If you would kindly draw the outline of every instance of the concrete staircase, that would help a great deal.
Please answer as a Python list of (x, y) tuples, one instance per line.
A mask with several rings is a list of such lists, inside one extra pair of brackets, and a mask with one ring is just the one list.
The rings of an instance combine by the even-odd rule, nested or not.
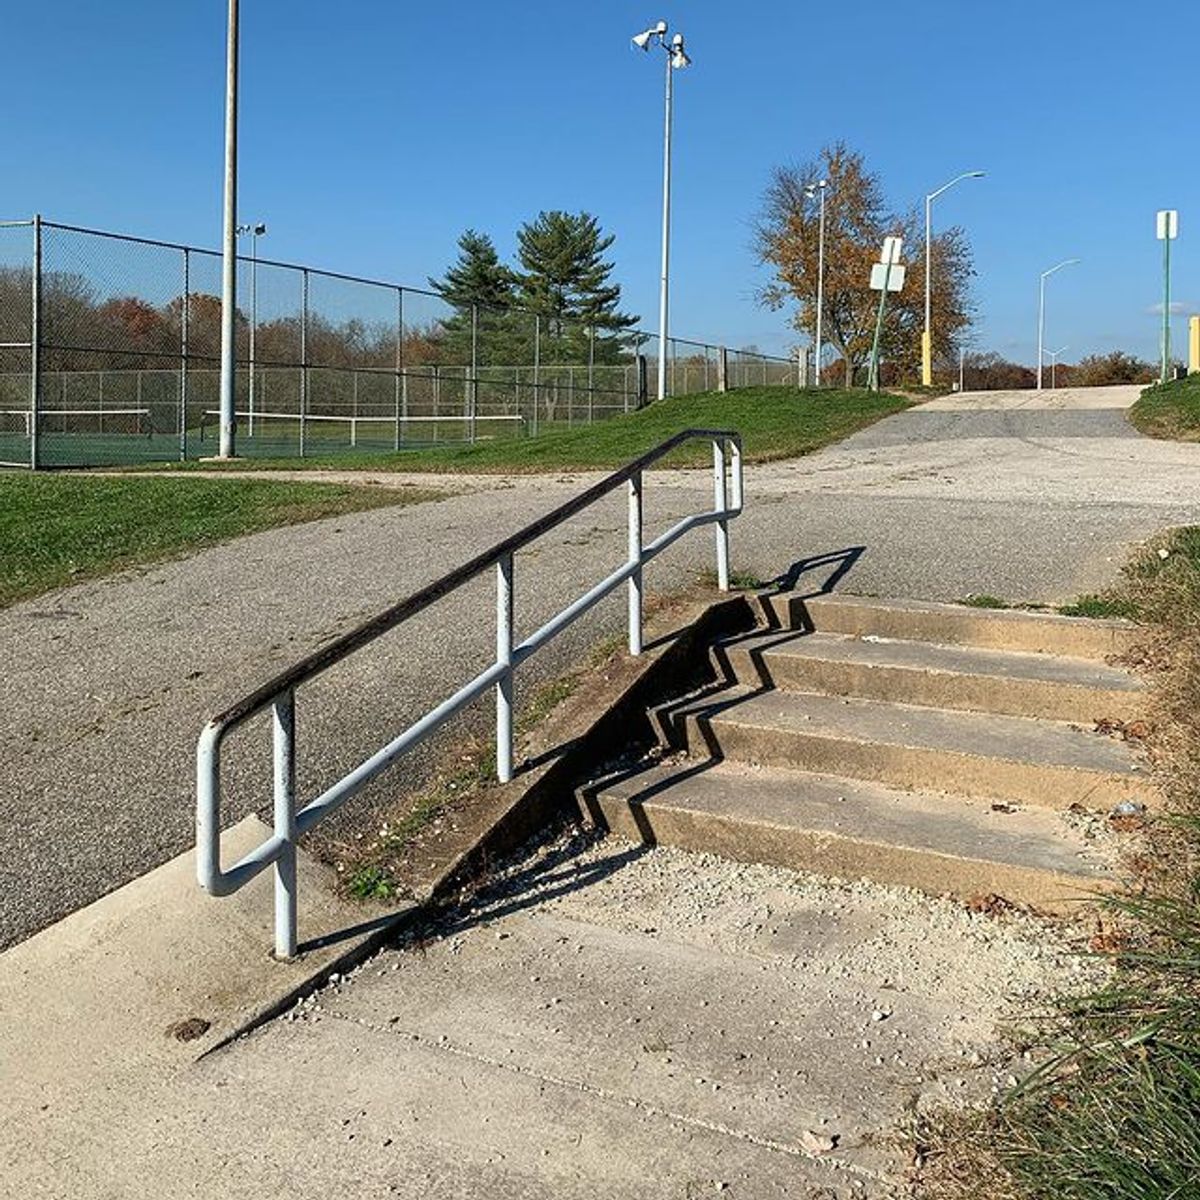
[(1132, 745), (1096, 725), (1119, 726), (1141, 717), (1145, 695), (1140, 679), (1111, 661), (1132, 647), (1136, 629), (1126, 622), (1084, 620), (1034, 612), (830, 596), (802, 601), (785, 595), (763, 599), (767, 628), (713, 646), (716, 684), (654, 713), (665, 752), (584, 788), (582, 802), (592, 819), (627, 837), (849, 878), (865, 877), (965, 897), (996, 894), (1011, 902), (1059, 912), (1114, 882), (1121, 842), (1105, 818), (1114, 806), (1128, 800), (1151, 808), (1160, 800), (1153, 781)]

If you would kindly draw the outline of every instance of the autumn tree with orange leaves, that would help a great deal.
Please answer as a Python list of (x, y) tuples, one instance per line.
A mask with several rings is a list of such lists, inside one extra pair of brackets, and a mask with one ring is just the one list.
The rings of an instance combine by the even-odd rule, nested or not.
[[(795, 302), (792, 323), (798, 332), (813, 336), (817, 299), (819, 199), (806, 194), (820, 179), (827, 179), (823, 339), (838, 351), (847, 388), (869, 358), (880, 295), (869, 287), (871, 265), (878, 260), (884, 236), (902, 235), (907, 273), (902, 291), (889, 296), (881, 352), (892, 381), (918, 378), (924, 313), (924, 216), (920, 205), (901, 215), (887, 209), (878, 177), (867, 170), (862, 156), (837, 142), (823, 149), (817, 161), (774, 169), (755, 227), (755, 247), (761, 261), (773, 269), (774, 277), (760, 292), (760, 302), (775, 309)], [(948, 374), (972, 318), (969, 280), (974, 273), (969, 245), (961, 229), (951, 227), (935, 234), (932, 241), (932, 296), (935, 369)]]

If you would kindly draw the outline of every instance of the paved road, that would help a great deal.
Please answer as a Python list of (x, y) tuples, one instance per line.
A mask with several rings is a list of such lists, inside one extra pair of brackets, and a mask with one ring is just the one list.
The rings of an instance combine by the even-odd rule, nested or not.
[[(0, 612), (0, 711), (6, 714), (0, 745), (0, 946), (13, 943), (187, 847), (192, 837), (192, 752), (205, 715), (311, 648), (452, 567), (575, 492), (588, 476), (455, 480), (463, 493), (437, 503), (358, 514), (248, 537), (191, 558), (56, 592)], [(1017, 600), (1056, 600), (1099, 587), (1114, 576), (1132, 543), (1167, 525), (1200, 519), (1200, 447), (1143, 440), (1123, 420), (1137, 388), (969, 395), (928, 404), (889, 419), (818, 455), (748, 471), (748, 511), (734, 528), (734, 566), (770, 578), (809, 558), (862, 547), (841, 587), (863, 593), (953, 599), (984, 591)], [(493, 639), (491, 581), (481, 580), (304, 690), (299, 719), (302, 788), (307, 795), (486, 663)], [(518, 624), (526, 633), (623, 557), (623, 499), (618, 497), (560, 528), (517, 561)], [(622, 601), (615, 596), (530, 665), (520, 687), (562, 670), (598, 637), (620, 626)], [(709, 502), (709, 480), (700, 472), (655, 475), (646, 489), (650, 531)], [(711, 539), (703, 533), (656, 562), (647, 584), (654, 591), (681, 586), (710, 564)], [(229, 814), (238, 815), (262, 801), (262, 772), (234, 750)], [(351, 806), (345, 833), (375, 820), (387, 794), (378, 791)], [(410, 782), (431, 766), (428, 758), (406, 763), (400, 778)]]

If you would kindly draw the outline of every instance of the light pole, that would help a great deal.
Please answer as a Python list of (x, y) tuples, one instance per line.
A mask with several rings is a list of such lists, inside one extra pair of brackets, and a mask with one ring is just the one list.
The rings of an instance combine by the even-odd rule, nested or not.
[(236, 208), (237, 188), (238, 38), (239, 27), (238, 0), (228, 0), (227, 65), (225, 104), (225, 138), (223, 220), (222, 310), (219, 409), (219, 458), (235, 457), (235, 317), (236, 295)]
[(924, 386), (932, 386), (932, 334), (931, 311), (931, 231), (932, 203), (940, 195), (965, 179), (983, 177), (985, 173), (981, 171), (970, 171), (960, 175), (925, 196), (925, 278), (924, 301), (924, 327), (922, 339), (922, 382)]
[(1070, 347), (1065, 345), (1053, 350), (1047, 350), (1046, 355), (1050, 358), (1051, 364), (1051, 389), (1056, 389), (1056, 369), (1058, 357)]
[(657, 398), (661, 400), (666, 394), (668, 327), (668, 301), (672, 109), (673, 101), (673, 71), (689, 66), (691, 61), (685, 52), (683, 35), (679, 32), (667, 41), (668, 25), (661, 20), (654, 26), (633, 37), (632, 42), (639, 50), (648, 51), (652, 43), (659, 46), (666, 52), (666, 68), (663, 177), (659, 341)]
[(238, 235), (250, 234), (252, 243), (251, 300), (251, 319), (249, 341), (249, 384), (248, 407), (248, 435), (253, 438), (254, 432), (256, 369), (257, 286), (257, 239), (268, 231), (265, 223), (239, 224), (236, 230)]
[(1159, 210), (1156, 220), (1156, 230), (1158, 238), (1163, 242), (1163, 287), (1160, 384), (1168, 383), (1170, 367), (1170, 320), (1171, 298), (1170, 269), (1170, 253), (1171, 241), (1178, 235), (1178, 214), (1176, 210)]
[(823, 300), (826, 194), (829, 184), (828, 179), (821, 179), (815, 184), (806, 186), (805, 193), (809, 200), (819, 196), (818, 274), (814, 347), (814, 378), (816, 387), (820, 387), (822, 348), (823, 350)]
[(1043, 387), (1044, 331), (1045, 319), (1045, 284), (1048, 277), (1066, 266), (1078, 264), (1081, 260), (1077, 258), (1072, 258), (1061, 262), (1040, 274), (1039, 300), (1038, 339), (1037, 374), (1036, 389), (1040, 391)]

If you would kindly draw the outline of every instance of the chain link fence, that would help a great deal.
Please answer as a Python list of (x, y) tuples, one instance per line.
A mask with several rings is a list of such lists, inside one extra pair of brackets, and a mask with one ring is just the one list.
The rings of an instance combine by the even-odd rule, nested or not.
[[(311, 456), (536, 436), (552, 428), (592, 423), (636, 409), (657, 392), (658, 338), (638, 331), (611, 331), (524, 309), (453, 305), (437, 293), (251, 257), (238, 259), (235, 398), (238, 454), (248, 457)], [(0, 225), (0, 464), (40, 467), (103, 466), (211, 456), (218, 451), (222, 258), (212, 251), (35, 220)], [(796, 362), (749, 351), (671, 338), (667, 353), (668, 395), (798, 382)]]

